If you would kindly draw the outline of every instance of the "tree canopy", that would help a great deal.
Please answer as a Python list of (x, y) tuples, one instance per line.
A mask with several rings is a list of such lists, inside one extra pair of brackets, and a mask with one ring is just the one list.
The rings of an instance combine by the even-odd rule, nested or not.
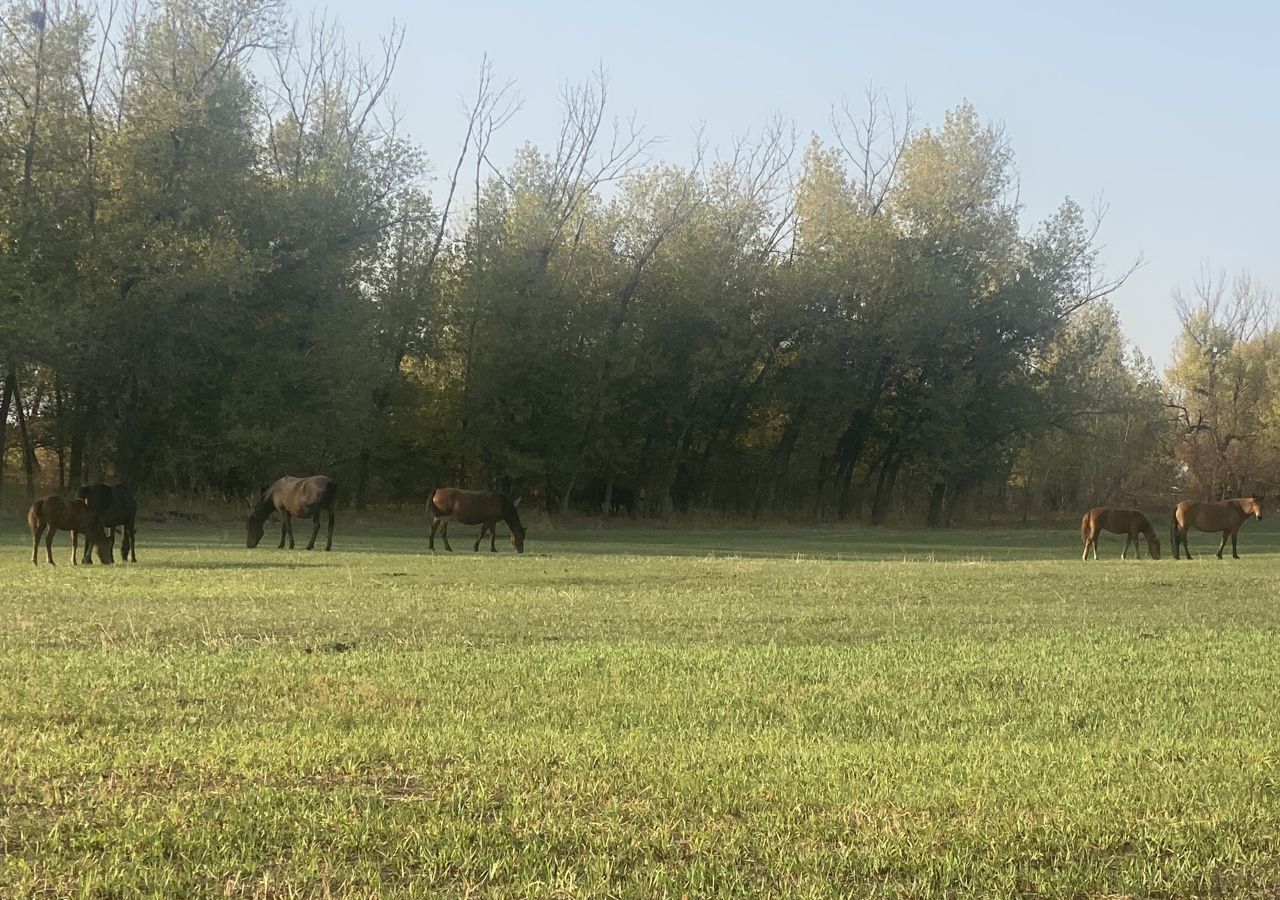
[(872, 93), (862, 114), (843, 113), (830, 138), (805, 141), (782, 119), (724, 153), (700, 152), (685, 165), (656, 161), (644, 130), (612, 112), (603, 75), (564, 91), (563, 121), (554, 147), (527, 145), (509, 162), (492, 158), (489, 143), (518, 105), (486, 64), (460, 135), (459, 155), (432, 184), (422, 155), (398, 130), (387, 92), (400, 38), (393, 33), (375, 59), (352, 53), (331, 23), (294, 28), (278, 0), (160, 0), (142, 8), (101, 3), (5, 7), (0, 42), (0, 355), (4, 371), (0, 456), (10, 480), (58, 487), (106, 477), (144, 489), (238, 497), (282, 473), (326, 472), (345, 484), (348, 502), (419, 502), (433, 485), (494, 486), (538, 498), (550, 511), (599, 510), (615, 490), (631, 492), (648, 515), (695, 508), (730, 514), (886, 520), (895, 512), (942, 524), (966, 509), (1018, 513), (1166, 496), (1174, 483), (1203, 496), (1248, 489), (1266, 479), (1280, 410), (1267, 292), (1244, 281), (1181, 303), (1184, 329), (1166, 382), (1128, 345), (1108, 298), (1125, 281), (1100, 269), (1097, 222), (1069, 198), (1043, 223), (1024, 223), (1011, 141), (966, 103), (925, 128)]

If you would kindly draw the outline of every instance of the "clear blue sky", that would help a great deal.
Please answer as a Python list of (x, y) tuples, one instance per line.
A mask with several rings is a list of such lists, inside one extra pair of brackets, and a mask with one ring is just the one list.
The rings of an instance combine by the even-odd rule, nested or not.
[(350, 40), (371, 47), (395, 20), (408, 32), (393, 88), (407, 133), (425, 149), (438, 172), (449, 166), (463, 133), (462, 97), (472, 92), (483, 53), (491, 55), (499, 78), (515, 78), (524, 108), (494, 143), (499, 160), (525, 140), (549, 146), (559, 119), (558, 91), (565, 81), (581, 81), (602, 65), (609, 74), (614, 112), (636, 115), (649, 133), (667, 138), (658, 154), (678, 162), (689, 159), (693, 127), (705, 122), (708, 139), (723, 148), (777, 111), (795, 120), (802, 133), (829, 136), (829, 106), (874, 84), (894, 97), (911, 96), (918, 123), (939, 123), (945, 111), (968, 98), (985, 119), (1003, 123), (1015, 149), (1028, 228), (1070, 195), (1087, 207), (1100, 194), (1111, 207), (1102, 234), (1108, 266), (1121, 270), (1142, 251), (1148, 261), (1115, 299), (1131, 339), (1163, 366), (1176, 330), (1170, 291), (1190, 283), (1204, 262), (1232, 273), (1246, 268), (1274, 291), (1280, 283), (1280, 4), (1261, 2), (1186, 3), (1016, 2), (653, 2), (626, 4), (580, 0), (414, 3), (397, 0), (295, 0), (296, 15), (322, 8), (343, 26)]

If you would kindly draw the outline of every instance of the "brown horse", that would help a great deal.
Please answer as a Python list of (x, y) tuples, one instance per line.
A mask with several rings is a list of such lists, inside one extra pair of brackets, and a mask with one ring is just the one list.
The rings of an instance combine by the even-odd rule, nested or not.
[(33, 535), (33, 564), (38, 565), (38, 550), (42, 534), (44, 535), (48, 564), (55, 565), (51, 547), (55, 534), (59, 529), (71, 531), (73, 540), (72, 564), (78, 563), (78, 543), (81, 532), (85, 535), (84, 565), (92, 565), (91, 550), (96, 548), (101, 564), (108, 565), (113, 563), (113, 553), (112, 542), (107, 537), (100, 520), (84, 502), (67, 500), (54, 494), (37, 500), (29, 509), (27, 520)]
[(1186, 559), (1192, 559), (1188, 541), (1188, 533), (1191, 527), (1206, 532), (1221, 532), (1222, 538), (1216, 557), (1221, 560), (1227, 540), (1231, 540), (1233, 558), (1238, 559), (1237, 544), (1238, 532), (1241, 526), (1251, 515), (1260, 521), (1263, 515), (1264, 495), (1257, 495), (1252, 497), (1229, 499), (1215, 502), (1181, 501), (1173, 511), (1172, 534), (1176, 559), (1180, 559), (1180, 547), (1186, 550)]
[(1145, 536), (1152, 559), (1161, 559), (1161, 548), (1155, 529), (1144, 514), (1135, 509), (1096, 507), (1084, 514), (1081, 523), (1081, 532), (1084, 548), (1082, 559), (1087, 559), (1091, 548), (1096, 561), (1098, 537), (1102, 531), (1126, 535), (1126, 542), (1121, 559), (1126, 559), (1130, 543), (1134, 546), (1137, 558), (1142, 558), (1138, 538), (1139, 534)]
[(334, 507), (338, 483), (324, 475), (307, 477), (284, 476), (264, 490), (252, 508), (247, 521), (247, 548), (256, 548), (264, 533), (266, 520), (274, 513), (281, 513), (283, 522), (279, 548), (284, 548), (287, 536), (289, 549), (295, 548), (291, 519), (295, 516), (302, 518), (314, 518), (314, 529), (306, 548), (312, 551), (321, 526), (321, 512), (328, 511), (328, 525), (326, 551), (331, 551), (335, 520)]
[(428, 510), (432, 517), (432, 524), (429, 549), (434, 551), (434, 540), (437, 529), (443, 524), (441, 531), (446, 550), (452, 552), (447, 537), (448, 524), (455, 520), (466, 525), (481, 524), (481, 530), (473, 549), (477, 551), (487, 530), (491, 538), (491, 552), (496, 552), (496, 523), (500, 520), (504, 521), (510, 530), (512, 544), (519, 553), (523, 553), (526, 530), (520, 520), (516, 506), (505, 495), (490, 491), (471, 491), (452, 488), (441, 488), (434, 491), (428, 503)]

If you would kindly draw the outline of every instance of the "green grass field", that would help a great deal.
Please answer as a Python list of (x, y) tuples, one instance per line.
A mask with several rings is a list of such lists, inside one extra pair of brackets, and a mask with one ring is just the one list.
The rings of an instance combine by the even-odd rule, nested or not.
[(1215, 538), (1195, 535), (1196, 562), (1119, 562), (1120, 541), (1106, 537), (1103, 562), (1083, 564), (1075, 531), (531, 531), (526, 555), (471, 553), (474, 530), (454, 528), (454, 554), (425, 554), (425, 529), (356, 523), (340, 517), (334, 553), (276, 551), (271, 535), (249, 552), (240, 527), (142, 526), (138, 565), (72, 567), (61, 535), (56, 568), (31, 566), (29, 536), (12, 525), (0, 532), (0, 897), (32, 896), (949, 897), (1275, 897), (1280, 890), (1280, 534), (1269, 521), (1244, 526), (1241, 562), (1214, 560)]

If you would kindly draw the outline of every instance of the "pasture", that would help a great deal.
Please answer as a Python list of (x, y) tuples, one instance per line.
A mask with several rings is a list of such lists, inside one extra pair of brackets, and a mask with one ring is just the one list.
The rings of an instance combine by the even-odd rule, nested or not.
[(500, 528), (498, 555), (469, 551), (476, 529), (456, 529), (453, 554), (426, 554), (426, 522), (397, 528), (339, 517), (333, 553), (244, 548), (244, 526), (139, 526), (138, 564), (71, 568), (63, 540), (54, 547), (58, 568), (30, 565), (30, 535), (11, 523), (0, 537), (0, 896), (932, 897), (945, 896), (1268, 897), (1280, 892), (1280, 537), (1271, 520), (1244, 526), (1240, 562), (1214, 560), (1215, 537), (1192, 533), (1195, 562), (1170, 560), (1167, 519), (1156, 517), (1167, 558), (1120, 563), (1121, 537), (1104, 535), (1099, 563), (1082, 563), (1078, 524), (1058, 531), (674, 530), (549, 531), (532, 523), (525, 556), (515, 555)]

